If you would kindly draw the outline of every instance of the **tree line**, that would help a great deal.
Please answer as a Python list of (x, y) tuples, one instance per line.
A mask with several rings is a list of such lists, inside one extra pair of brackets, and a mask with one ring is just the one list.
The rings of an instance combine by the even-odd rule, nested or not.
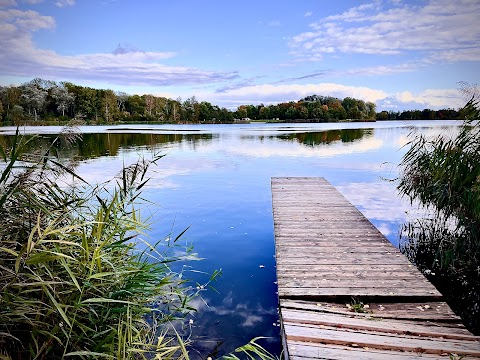
[(51, 122), (78, 119), (90, 123), (139, 122), (148, 121), (170, 123), (232, 123), (238, 120), (253, 120), (326, 122), (352, 120), (365, 121), (403, 119), (436, 119), (447, 118), (454, 119), (460, 117), (457, 111), (448, 109), (435, 112), (428, 109), (397, 113), (384, 111), (376, 113), (376, 104), (351, 97), (341, 99), (330, 96), (311, 95), (300, 100), (268, 105), (240, 105), (235, 111), (203, 101), (200, 102), (193, 96), (184, 100), (151, 95), (132, 95), (122, 92), (116, 92), (112, 90), (98, 89), (77, 85), (70, 82), (57, 82), (37, 78), (18, 86), (0, 87), (0, 119), (3, 124), (16, 124), (22, 122)]
[(384, 111), (377, 113), (376, 120), (380, 121), (385, 120), (446, 120), (465, 119), (466, 114), (464, 109), (457, 110), (449, 108), (437, 110), (427, 109), (421, 110), (406, 110), (401, 112), (399, 111), (393, 112), (395, 111)]
[(306, 97), (298, 101), (268, 105), (241, 105), (235, 111), (203, 101), (200, 102), (193, 96), (184, 100), (180, 98), (174, 99), (151, 95), (132, 95), (122, 92), (116, 92), (112, 90), (98, 89), (77, 85), (70, 82), (56, 82), (37, 78), (18, 86), (0, 87), (0, 116), (3, 124), (14, 123), (25, 121), (67, 121), (74, 118), (84, 120), (89, 123), (133, 122), (152, 121), (170, 123), (231, 123), (238, 119), (290, 121), (311, 119), (323, 122), (349, 119), (374, 120), (376, 116), (374, 103), (348, 97), (342, 100), (335, 97), (314, 95)]

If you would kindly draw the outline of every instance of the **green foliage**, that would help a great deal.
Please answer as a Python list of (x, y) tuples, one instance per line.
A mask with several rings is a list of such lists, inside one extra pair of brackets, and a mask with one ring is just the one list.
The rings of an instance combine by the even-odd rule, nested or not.
[(357, 298), (352, 297), (352, 301), (348, 304), (346, 304), (346, 307), (351, 311), (357, 313), (366, 313), (370, 312), (369, 307), (369, 305), (366, 305), (361, 301)]
[(461, 110), (458, 111), (454, 109), (450, 108), (445, 108), (434, 111), (430, 109), (418, 110), (405, 110), (401, 112), (399, 111), (383, 111), (376, 114), (376, 120), (444, 120), (465, 119), (465, 117)]
[(411, 146), (403, 158), (401, 165), (402, 173), (397, 187), (401, 194), (422, 207), (427, 214), (404, 225), (402, 232), (401, 251), (425, 273), (446, 297), (449, 304), (463, 319), (473, 333), (480, 333), (480, 187), (480, 123), (475, 120), (480, 118), (480, 106), (475, 94), (461, 111), (465, 119), (456, 136), (441, 135), (431, 139), (417, 133), (409, 144)]
[[(439, 263), (440, 267), (445, 268), (452, 266), (458, 269), (465, 267), (469, 268), (480, 262), (480, 126), (477, 122), (467, 119), (461, 127), (458, 135), (453, 138), (442, 135), (430, 140), (423, 135), (417, 134), (410, 143), (411, 147), (404, 157), (401, 164), (402, 174), (398, 186), (399, 192), (413, 201), (418, 201), (424, 206), (433, 210), (433, 218), (418, 221), (417, 226), (410, 227), (410, 232), (417, 235), (417, 243), (407, 243), (407, 251), (413, 251), (422, 247), (424, 242), (433, 242), (435, 246), (429, 246), (436, 254), (435, 258)], [(473, 97), (465, 107), (469, 119), (479, 119), (478, 103)], [(424, 226), (426, 220), (429, 226)], [(427, 233), (423, 229), (430, 229)]]
[(271, 354), (260, 345), (256, 342), (261, 339), (261, 336), (256, 338), (252, 339), (249, 343), (238, 348), (231, 354), (222, 357), (222, 359), (227, 360), (238, 360), (242, 359), (235, 354), (240, 354), (245, 356), (244, 358), (248, 359), (273, 360), (278, 360), (278, 358)]
[[(18, 87), (10, 87), (0, 88), (0, 106), (3, 106), (7, 121), (17, 122), (48, 121), (62, 120), (65, 116), (69, 119), (81, 119), (91, 124), (121, 122), (133, 122), (144, 121), (176, 123), (180, 122), (201, 123), (232, 123), (235, 118), (249, 118), (253, 120), (268, 120), (325, 122), (349, 119), (357, 121), (375, 120), (375, 104), (358, 99), (348, 97), (342, 100), (335, 97), (314, 95), (308, 96), (296, 102), (292, 101), (268, 106), (248, 104), (239, 106), (236, 112), (221, 108), (206, 101), (198, 102), (194, 95), (182, 102), (180, 98), (176, 100), (150, 95), (130, 95), (121, 92), (116, 93), (111, 90), (90, 88), (67, 82), (58, 83), (37, 78)], [(17, 109), (13, 111), (14, 107), (22, 107)]]
[[(43, 153), (25, 154), (31, 139), (20, 137), (17, 130), (15, 141), (9, 149), (0, 147), (0, 155), (5, 163), (0, 178), (0, 344), (3, 352), (2, 357), (16, 359), (59, 359), (63, 357), (129, 359), (147, 358), (154, 356), (159, 359), (188, 358), (185, 345), (169, 324), (170, 320), (182, 317), (191, 310), (188, 301), (198, 293), (196, 288), (187, 286), (183, 276), (172, 271), (171, 264), (180, 259), (171, 254), (179, 238), (170, 243), (163, 241), (154, 246), (140, 240), (138, 235), (147, 229), (140, 219), (138, 204), (142, 189), (148, 181), (147, 172), (149, 166), (162, 157), (157, 155), (152, 161), (142, 160), (123, 170), (114, 183), (91, 187), (76, 175), (71, 164), (62, 164), (53, 157), (52, 146)], [(81, 185), (59, 186), (60, 181), (66, 179), (66, 175), (74, 177)], [(73, 131), (66, 131), (62, 136), (68, 141), (73, 141), (79, 136)]]

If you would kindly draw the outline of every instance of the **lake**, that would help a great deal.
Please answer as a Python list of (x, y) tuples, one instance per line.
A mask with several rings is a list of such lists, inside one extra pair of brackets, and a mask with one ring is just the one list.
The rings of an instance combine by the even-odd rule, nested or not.
[[(166, 154), (152, 171), (152, 179), (143, 196), (155, 204), (144, 210), (144, 216), (153, 221), (152, 230), (147, 239), (153, 243), (171, 233), (177, 234), (190, 227), (180, 241), (194, 245), (195, 253), (204, 260), (190, 263), (195, 271), (185, 272), (191, 278), (202, 284), (215, 269), (222, 269), (222, 275), (213, 285), (217, 291), (207, 291), (202, 294), (205, 301), (194, 302), (199, 310), (192, 318), (192, 339), (196, 340), (198, 354), (217, 356), (230, 351), (257, 336), (270, 337), (263, 344), (270, 350), (279, 353), (280, 346), (277, 304), (273, 225), (270, 185), (270, 177), (287, 176), (306, 176), (325, 177), (377, 227), (394, 245), (398, 246), (398, 230), (407, 217), (409, 204), (399, 198), (395, 191), (395, 184), (385, 180), (397, 177), (397, 166), (406, 150), (408, 135), (413, 128), (430, 135), (454, 131), (460, 123), (453, 121), (426, 121), (369, 123), (200, 125), (149, 125), (85, 126), (80, 128), (85, 140), (73, 149), (58, 148), (62, 157), (81, 157), (77, 172), (89, 182), (102, 182), (112, 178), (121, 170), (123, 164), (132, 164), (142, 155), (148, 158), (155, 153)], [(47, 138), (60, 131), (60, 127), (24, 127), (21, 132), (41, 134)], [(0, 128), (0, 141), (6, 142), (15, 128)]]

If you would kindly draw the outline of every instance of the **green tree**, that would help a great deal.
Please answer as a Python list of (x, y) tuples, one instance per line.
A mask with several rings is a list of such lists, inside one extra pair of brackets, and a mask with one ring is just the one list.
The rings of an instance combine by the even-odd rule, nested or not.
[(298, 111), (298, 114), (301, 119), (308, 119), (309, 115), (309, 112), (307, 108), (308, 107), (302, 106), (301, 105)]
[(128, 98), (125, 104), (125, 106), (126, 110), (130, 113), (133, 118), (132, 120), (141, 120), (145, 114), (146, 110), (146, 104), (144, 98), (138, 95), (133, 95), (129, 97)]
[(100, 93), (102, 113), (104, 114), (105, 121), (108, 122), (113, 122), (116, 118), (118, 114), (117, 111), (117, 99), (115, 93), (111, 90), (101, 90)]
[(145, 103), (145, 107), (146, 113), (148, 116), (152, 117), (155, 106), (156, 98), (152, 95), (143, 95), (142, 97)]
[(197, 114), (196, 114), (198, 102), (195, 96), (191, 96), (193, 97), (188, 98), (184, 101), (182, 106), (183, 114), (183, 120), (187, 121), (188, 122), (196, 122)]
[(316, 120), (323, 119), (324, 115), (324, 112), (322, 108), (320, 107), (314, 107), (311, 112), (311, 117)]
[(376, 117), (377, 120), (387, 120), (389, 119), (389, 115), (387, 111), (383, 111), (379, 113), (378, 113)]
[(270, 108), (264, 106), (259, 109), (259, 118), (262, 119), (270, 119)]
[(259, 114), (259, 110), (257, 106), (253, 105), (248, 105), (246, 106), (247, 114), (246, 118), (247, 117), (251, 119), (257, 119)]
[(376, 118), (376, 104), (371, 102), (367, 102), (365, 103), (366, 107), (366, 119), (373, 120)]
[(20, 88), (14, 86), (10, 86), (10, 87), (3, 88), (1, 94), (1, 99), (3, 103), (5, 115), (6, 119), (9, 120), (10, 114), (11, 116), (10, 112), (14, 107), (15, 105), (20, 106), (21, 92)]
[(347, 114), (347, 118), (352, 119), (359, 119), (361, 118), (361, 114), (357, 104), (357, 100), (351, 97), (347, 97), (343, 99), (342, 104), (343, 108), (344, 108)]
[(237, 108), (236, 115), (237, 118), (242, 119), (247, 117), (247, 107), (244, 105), (242, 105)]
[(288, 107), (285, 113), (285, 118), (287, 119), (291, 119), (291, 120), (295, 119), (299, 117), (299, 114), (297, 109), (293, 104), (289, 104), (292, 105)]
[(220, 122), (225, 123), (232, 123), (233, 121), (234, 115), (232, 112), (225, 108), (221, 108), (219, 118)]

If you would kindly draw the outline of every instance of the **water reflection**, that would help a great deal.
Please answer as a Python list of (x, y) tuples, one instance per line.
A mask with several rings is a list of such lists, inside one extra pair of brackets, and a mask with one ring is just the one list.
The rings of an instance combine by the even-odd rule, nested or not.
[[(193, 148), (200, 147), (213, 140), (218, 135), (208, 134), (160, 134), (138, 133), (110, 133), (88, 133), (82, 134), (81, 140), (73, 144), (61, 138), (59, 142), (55, 143), (54, 149), (60, 158), (65, 159), (76, 157), (82, 160), (98, 158), (104, 156), (118, 156), (120, 149), (130, 149), (135, 150), (140, 147), (144, 147), (151, 150), (159, 148), (169, 144), (180, 143), (187, 144)], [(28, 145), (26, 150), (30, 152), (34, 150), (46, 151), (53, 142), (57, 135), (51, 134), (45, 134), (34, 138)], [(10, 148), (14, 137), (10, 135), (0, 135), (0, 144), (5, 148)], [(30, 137), (33, 135), (26, 135)]]
[[(396, 167), (406, 149), (401, 147), (408, 142), (409, 127), (401, 122), (371, 124), (311, 124), (292, 127), (272, 124), (241, 126), (198, 126), (202, 133), (196, 133), (190, 125), (191, 134), (178, 134), (186, 128), (174, 127), (139, 128), (140, 133), (135, 133), (135, 126), (129, 127), (128, 133), (117, 128), (114, 133), (105, 128), (97, 133), (91, 128), (85, 133), (83, 142), (71, 148), (59, 144), (57, 148), (62, 157), (79, 157), (88, 161), (81, 161), (78, 170), (81, 177), (93, 182), (103, 182), (119, 171), (122, 165), (132, 163), (140, 156), (159, 151), (168, 153), (159, 163), (149, 187), (145, 188), (144, 197), (156, 205), (149, 209), (147, 215), (154, 225), (149, 238), (153, 244), (173, 230), (176, 235), (189, 226), (191, 227), (182, 240), (195, 246), (195, 251), (205, 260), (193, 264), (196, 272), (190, 272), (190, 277), (202, 284), (215, 269), (223, 269), (223, 275), (214, 285), (218, 293), (212, 291), (205, 293), (205, 302), (197, 302), (199, 311), (193, 315), (193, 339), (199, 340), (199, 357), (229, 352), (257, 336), (271, 337), (266, 348), (276, 352), (280, 349), (277, 307), (275, 258), (270, 183), (271, 177), (284, 176), (323, 176), (335, 186), (356, 206), (395, 244), (397, 240), (397, 229), (404, 220), (409, 206), (398, 198), (393, 184), (381, 179), (396, 177)], [(440, 123), (415, 122), (420, 131), (433, 134), (455, 129), (454, 124), (440, 130)], [(45, 148), (53, 140), (53, 135), (44, 135), (31, 149)], [(5, 135), (0, 137), (1, 145), (9, 144), (11, 138)], [(163, 129), (176, 134), (161, 133)]]
[(273, 136), (282, 140), (295, 141), (301, 144), (312, 147), (317, 146), (323, 144), (329, 144), (335, 142), (344, 142), (342, 143), (352, 142), (361, 139), (365, 137), (371, 137), (373, 134), (373, 129), (344, 129), (342, 130), (334, 130), (318, 132), (297, 133), (289, 134), (285, 135)]

